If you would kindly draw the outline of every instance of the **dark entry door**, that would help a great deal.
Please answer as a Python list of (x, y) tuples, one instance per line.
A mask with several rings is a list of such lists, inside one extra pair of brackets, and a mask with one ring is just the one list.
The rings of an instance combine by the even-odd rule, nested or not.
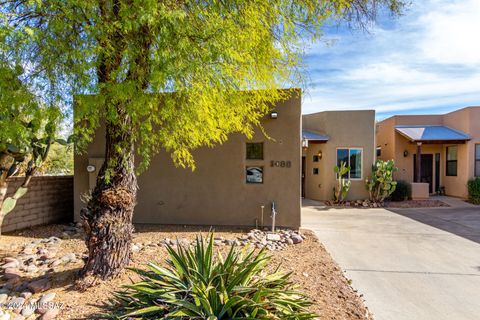
[(304, 199), (305, 195), (305, 175), (306, 157), (304, 156), (302, 156), (302, 170), (301, 175), (302, 173), (301, 191), (301, 195)]
[[(433, 194), (433, 155), (431, 154), (422, 154), (421, 157), (421, 177), (420, 182), (427, 183), (429, 183), (429, 192)], [(414, 165), (414, 181), (417, 181), (416, 159), (416, 154), (415, 153), (413, 161)]]

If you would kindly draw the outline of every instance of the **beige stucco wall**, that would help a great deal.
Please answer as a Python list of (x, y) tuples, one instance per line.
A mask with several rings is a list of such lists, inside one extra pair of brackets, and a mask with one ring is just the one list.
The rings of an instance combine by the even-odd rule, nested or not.
[[(164, 152), (154, 158), (149, 169), (139, 177), (138, 203), (135, 209), (134, 222), (139, 223), (255, 226), (255, 219), (260, 219), (261, 205), (265, 206), (265, 225), (271, 225), (270, 212), (271, 201), (275, 201), (278, 213), (276, 225), (296, 228), (300, 226), (301, 160), (300, 130), (301, 126), (301, 100), (300, 95), (297, 90), (295, 96), (277, 105), (278, 119), (270, 119), (266, 117), (262, 123), (267, 133), (273, 140), (269, 140), (258, 130), (251, 142), (264, 142), (264, 160), (246, 160), (246, 138), (239, 134), (232, 134), (227, 142), (214, 148), (202, 148), (193, 152), (196, 163), (196, 170), (176, 168), (168, 154)], [(100, 128), (86, 155), (76, 155), (75, 160), (75, 217), (78, 221), (80, 208), (84, 206), (79, 196), (89, 190), (89, 175), (86, 170), (88, 163), (100, 163), (104, 153), (104, 132)], [(245, 170), (247, 165), (264, 166), (264, 184), (247, 184)], [(272, 160), (291, 161), (291, 168), (269, 166)]]
[[(377, 144), (382, 147), (382, 154), (380, 159), (395, 159), (396, 164), (399, 169), (395, 174), (395, 178), (412, 182), (414, 177), (413, 156), (416, 152), (416, 144), (410, 143), (406, 138), (395, 132), (394, 125), (444, 125), (465, 132), (471, 136), (471, 140), (463, 144), (458, 144), (458, 155), (457, 176), (446, 176), (446, 148), (456, 144), (422, 144), (422, 154), (431, 154), (440, 153), (440, 185), (445, 187), (446, 194), (448, 195), (466, 198), (468, 194), (466, 183), (469, 179), (473, 178), (474, 174), (475, 144), (480, 144), (480, 107), (468, 107), (453, 112), (442, 115), (413, 115), (395, 116), (382, 121), (377, 126)], [(435, 182), (435, 159), (433, 159), (433, 173)], [(405, 158), (403, 154), (406, 149), (409, 155)], [(436, 187), (434, 184), (434, 192)]]
[[(310, 143), (308, 148), (304, 153), (306, 162), (305, 175), (305, 194), (306, 198), (318, 200), (328, 200), (332, 199), (336, 178), (333, 168), (336, 164), (336, 152), (337, 148), (359, 148), (363, 149), (362, 158), (362, 179), (351, 179), (351, 187), (347, 197), (348, 200), (364, 199), (368, 197), (368, 193), (365, 188), (365, 178), (371, 174), (371, 167), (375, 158), (375, 111), (371, 110), (363, 110), (359, 111), (326, 111), (302, 116), (303, 129), (315, 132), (326, 134), (330, 137), (328, 142), (323, 144), (318, 144)], [(313, 162), (313, 158), (320, 150), (322, 153), (322, 159), (317, 162)], [(313, 168), (319, 168), (319, 175), (313, 175)]]

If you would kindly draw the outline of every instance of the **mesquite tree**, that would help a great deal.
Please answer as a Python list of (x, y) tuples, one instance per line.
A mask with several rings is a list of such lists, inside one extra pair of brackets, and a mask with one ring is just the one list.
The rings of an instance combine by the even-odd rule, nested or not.
[[(22, 73), (22, 69), (18, 67), (13, 69), (4, 65), (0, 65), (0, 195), (0, 233), (4, 217), (13, 210), (17, 202), (28, 190), (28, 186), (32, 177), (48, 156), (51, 145), (56, 142), (66, 143), (66, 141), (54, 138), (60, 119), (60, 112), (58, 108), (44, 105), (37, 99), (19, 79)], [(19, 170), (22, 163), (25, 163), (23, 182), (10, 197), (6, 197), (8, 186), (8, 178), (16, 174)]]
[[(361, 24), (373, 19), (378, 8), (385, 7), (396, 14), (402, 5), (401, 0), (201, 0), (64, 0), (0, 0), (0, 37), (5, 38), (0, 47), (12, 62), (28, 64), (32, 82), (40, 86), (47, 96), (64, 98), (82, 94), (93, 95), (75, 100), (75, 121), (79, 150), (91, 141), (96, 128), (103, 122), (106, 130), (105, 162), (99, 172), (91, 200), (81, 214), (86, 231), (89, 257), (82, 271), (83, 275), (105, 278), (116, 275), (129, 263), (132, 232), (132, 218), (137, 188), (136, 174), (147, 167), (153, 155), (163, 149), (171, 153), (173, 161), (180, 166), (195, 166), (190, 151), (201, 146), (211, 146), (225, 142), (229, 133), (236, 132), (251, 136), (254, 128), (274, 103), (287, 98), (287, 92), (276, 89), (299, 84), (303, 75), (299, 67), (305, 42), (320, 37), (322, 25), (330, 19), (343, 18)], [(139, 168), (134, 167), (134, 154), (141, 157)]]

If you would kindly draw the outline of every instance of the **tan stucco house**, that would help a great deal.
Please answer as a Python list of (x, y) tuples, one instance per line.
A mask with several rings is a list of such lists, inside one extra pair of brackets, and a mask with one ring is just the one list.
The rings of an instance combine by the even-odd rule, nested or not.
[(302, 184), (304, 197), (316, 200), (331, 200), (333, 196), (333, 190), (336, 180), (336, 175), (332, 169), (342, 161), (351, 167), (348, 177), (352, 183), (346, 200), (353, 200), (364, 199), (368, 197), (368, 193), (365, 187), (365, 180), (371, 173), (371, 168), (375, 158), (375, 110), (360, 110), (358, 111), (326, 111), (302, 116), (303, 141), (302, 162)]
[[(367, 195), (364, 183), (375, 157), (375, 111), (331, 111), (301, 116), (301, 90), (294, 90), (291, 98), (276, 105), (273, 111), (261, 121), (268, 138), (259, 130), (250, 141), (240, 134), (232, 134), (227, 142), (214, 148), (202, 148), (193, 152), (196, 163), (196, 171), (175, 167), (166, 151), (153, 159), (148, 170), (138, 178), (139, 189), (134, 218), (135, 223), (251, 226), (260, 225), (268, 226), (272, 224), (271, 214), (273, 201), (277, 213), (275, 225), (294, 228), (300, 227), (301, 196), (318, 200), (331, 200), (336, 179), (333, 168), (339, 161), (346, 161), (352, 168), (348, 176), (352, 182), (349, 199), (364, 199)], [(103, 128), (99, 128), (95, 138), (84, 154), (75, 156), (74, 194), (75, 220), (79, 220), (79, 211), (83, 207), (82, 196), (94, 187), (98, 171), (104, 161), (105, 135)]]
[(480, 176), (480, 107), (467, 107), (450, 113), (438, 115), (397, 115), (377, 123), (376, 137), (379, 159), (394, 159), (399, 170), (394, 174), (397, 180), (427, 184), (426, 188), (430, 194), (444, 189), (446, 194), (464, 198), (468, 197), (467, 181), (475, 176)]
[[(271, 225), (271, 206), (274, 201), (277, 213), (276, 224), (280, 226), (296, 228), (300, 227), (301, 193), (301, 98), (299, 90), (295, 90), (291, 98), (276, 105), (273, 111), (262, 120), (262, 125), (271, 139), (265, 137), (260, 129), (250, 141), (240, 134), (232, 134), (225, 143), (214, 148), (201, 148), (192, 152), (197, 166), (195, 171), (175, 167), (169, 154), (165, 152), (154, 157), (148, 170), (138, 177), (139, 188), (134, 217), (134, 223), (255, 226), (256, 223), (261, 224), (263, 210), (264, 226)], [(74, 194), (75, 208), (75, 221), (79, 219), (80, 208), (84, 206), (80, 196), (94, 187), (97, 173), (103, 162), (105, 144), (104, 131), (102, 127), (96, 132), (96, 137), (84, 154), (75, 156)], [(87, 170), (88, 166), (94, 170), (90, 174)]]

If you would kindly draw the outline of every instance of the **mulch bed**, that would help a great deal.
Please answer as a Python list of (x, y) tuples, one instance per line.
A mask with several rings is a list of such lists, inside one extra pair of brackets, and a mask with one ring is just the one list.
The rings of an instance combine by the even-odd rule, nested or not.
[[(373, 319), (360, 296), (349, 284), (342, 271), (312, 232), (303, 230), (306, 239), (302, 243), (290, 246), (283, 250), (270, 252), (273, 257), (269, 267), (274, 268), (280, 264), (283, 271), (292, 273), (291, 278), (292, 282), (299, 285), (299, 289), (308, 295), (314, 302), (312, 310), (319, 314), (319, 319)], [(52, 288), (43, 294), (51, 292), (56, 292), (55, 301), (63, 304), (63, 308), (56, 319), (96, 319), (98, 314), (102, 311), (102, 303), (107, 300), (109, 296), (123, 284), (129, 284), (134, 274), (130, 271), (124, 271), (118, 278), (105, 282), (100, 283), (84, 292), (77, 291), (73, 286), (77, 273), (84, 263), (79, 259), (74, 262), (59, 266), (51, 276)], [(21, 250), (23, 246), (33, 240), (62, 235), (63, 225), (50, 225), (4, 235), (0, 239), (0, 258), (13, 255)], [(194, 239), (199, 232), (206, 233), (210, 230), (204, 227), (156, 226), (138, 226), (134, 242), (139, 243), (152, 243), (167, 238), (173, 239), (178, 238)], [(146, 263), (152, 261), (163, 265), (167, 254), (166, 249), (162, 247), (152, 247), (146, 246), (143, 250), (134, 253), (131, 266), (142, 268)], [(59, 246), (58, 256), (71, 253), (81, 254), (85, 252), (85, 245), (82, 239), (64, 239)], [(234, 239), (245, 234), (248, 230), (217, 228), (215, 235), (230, 239)], [(228, 250), (228, 247), (219, 247), (220, 250)]]

